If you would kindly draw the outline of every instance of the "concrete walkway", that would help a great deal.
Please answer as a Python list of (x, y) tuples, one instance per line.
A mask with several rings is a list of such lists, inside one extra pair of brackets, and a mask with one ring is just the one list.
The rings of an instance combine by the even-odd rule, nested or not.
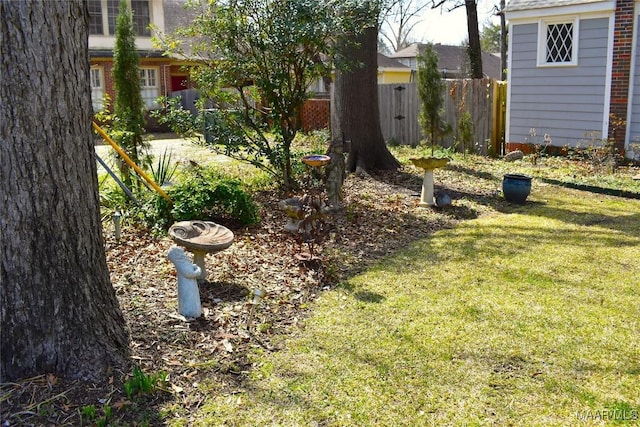
[[(227, 157), (214, 153), (206, 147), (197, 145), (189, 139), (181, 138), (166, 134), (162, 134), (159, 138), (149, 141), (150, 145), (150, 153), (153, 157), (155, 161), (166, 152), (171, 154), (172, 158), (172, 162), (183, 162), (191, 160), (200, 163), (207, 163), (211, 162), (222, 163), (233, 161)], [(113, 164), (112, 156), (116, 151), (107, 143), (99, 145), (95, 146), (96, 153), (110, 166)], [(103, 171), (102, 167), (98, 164), (99, 172)]]

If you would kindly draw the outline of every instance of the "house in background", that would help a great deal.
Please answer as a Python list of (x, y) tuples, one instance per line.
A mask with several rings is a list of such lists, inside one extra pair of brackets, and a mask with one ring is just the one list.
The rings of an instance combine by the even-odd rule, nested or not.
[[(183, 8), (184, 0), (128, 0), (133, 14), (133, 25), (136, 36), (135, 42), (140, 58), (141, 95), (148, 110), (157, 108), (156, 99), (160, 96), (167, 96), (174, 92), (190, 88), (189, 74), (183, 65), (187, 65), (184, 61), (164, 56), (162, 50), (154, 48), (151, 38), (150, 24), (157, 28), (159, 32), (171, 32), (179, 26), (187, 24), (190, 16)], [(120, 0), (87, 0), (90, 19), (89, 52), (91, 64), (90, 76), (92, 91), (92, 100), (94, 111), (101, 111), (103, 107), (103, 98), (106, 93), (113, 102), (115, 95), (113, 76), (113, 57), (115, 42), (115, 30)]]
[[(396, 60), (389, 57), (381, 53), (377, 53), (377, 80), (378, 84), (408, 83), (412, 81), (412, 69)], [(308, 88), (314, 97), (325, 98), (329, 97), (328, 89), (323, 79), (319, 79)]]
[[(455, 79), (468, 78), (469, 74), (469, 61), (465, 46), (457, 46), (437, 44), (433, 44), (433, 48), (438, 56), (438, 68), (445, 79)], [(400, 50), (389, 56), (413, 70), (412, 81), (416, 81), (416, 74), (418, 67), (417, 58), (423, 51), (426, 45), (423, 43), (415, 43), (405, 48)], [(482, 58), (483, 73), (485, 77), (499, 80), (501, 77), (501, 72), (500, 57), (483, 51)]]
[(380, 53), (379, 52), (377, 58), (378, 72), (378, 84), (411, 83), (412, 75), (412, 69), (396, 60)]
[[(141, 94), (148, 110), (157, 108), (156, 99), (161, 96), (181, 95), (184, 107), (195, 112), (194, 103), (198, 96), (190, 79), (188, 68), (195, 63), (165, 56), (163, 50), (155, 48), (152, 43), (150, 25), (154, 26), (159, 33), (170, 33), (189, 24), (192, 18), (192, 13), (184, 8), (185, 0), (128, 0), (133, 14), (133, 24), (136, 37), (135, 42), (140, 58)], [(112, 102), (115, 98), (115, 90), (113, 76), (113, 58), (115, 42), (115, 30), (120, 0), (87, 0), (90, 17), (89, 51), (91, 63), (91, 74), (92, 100), (94, 111), (104, 110), (104, 95), (108, 95)], [(378, 83), (402, 83), (409, 82), (411, 78), (411, 69), (405, 65), (378, 53)], [(328, 102), (324, 101), (328, 96), (323, 80), (319, 79), (308, 90), (321, 100), (309, 102), (305, 109), (312, 112), (311, 117), (319, 117), (310, 123), (306, 123), (304, 127), (312, 129), (325, 126), (328, 121)], [(153, 120), (148, 120), (147, 125), (151, 129), (155, 128)]]
[[(640, 4), (633, 0), (510, 0), (504, 10), (509, 26), (509, 59), (506, 142), (512, 149), (523, 143), (539, 143), (542, 139), (541, 135), (549, 134), (552, 146), (577, 146), (589, 143), (596, 134), (597, 139), (614, 139), (617, 147), (630, 155), (630, 144), (640, 136), (640, 68), (637, 24), (640, 11)], [(537, 137), (530, 136), (532, 129), (536, 129)]]

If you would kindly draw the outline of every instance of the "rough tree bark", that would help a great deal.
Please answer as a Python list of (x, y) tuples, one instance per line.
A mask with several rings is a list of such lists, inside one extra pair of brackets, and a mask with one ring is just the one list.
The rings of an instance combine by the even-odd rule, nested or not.
[(96, 166), (92, 141), (88, 45), (88, 16), (85, 3), (80, 0), (52, 1), (27, 0), (23, 1), (1, 0), (0, 5), (0, 44), (3, 58), (0, 67), (0, 229), (2, 247), (0, 259), (0, 382), (52, 372), (70, 378), (96, 380), (103, 378), (109, 367), (125, 366), (128, 354), (128, 337), (107, 268), (100, 221)]
[(351, 141), (349, 153), (346, 166), (348, 171), (352, 172), (359, 168), (366, 170), (390, 170), (397, 169), (400, 165), (387, 148), (381, 130), (379, 113), (377, 79), (377, 26), (371, 26), (360, 33), (354, 39), (356, 43), (347, 43), (341, 55), (353, 61), (353, 65), (346, 70), (337, 70), (334, 83), (332, 87), (332, 110), (331, 131), (334, 139), (343, 137)]

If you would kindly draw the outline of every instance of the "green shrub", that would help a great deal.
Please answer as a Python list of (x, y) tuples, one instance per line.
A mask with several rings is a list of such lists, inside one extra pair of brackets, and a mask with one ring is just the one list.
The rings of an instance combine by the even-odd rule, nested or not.
[(203, 220), (210, 220), (225, 224), (240, 225), (247, 225), (255, 223), (259, 220), (258, 213), (258, 207), (251, 197), (244, 189), (240, 180), (223, 176), (213, 168), (196, 167), (182, 173), (176, 185), (172, 186), (167, 192), (169, 196), (173, 201), (173, 206), (159, 196), (154, 196), (146, 202), (142, 209), (142, 218), (148, 227), (156, 231), (166, 230), (173, 222), (198, 219)]

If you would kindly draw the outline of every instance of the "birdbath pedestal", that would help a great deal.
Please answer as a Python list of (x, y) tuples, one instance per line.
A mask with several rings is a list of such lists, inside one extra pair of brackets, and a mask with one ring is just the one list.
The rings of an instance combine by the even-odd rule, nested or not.
[(447, 158), (423, 157), (419, 158), (410, 158), (411, 161), (415, 166), (424, 170), (423, 185), (422, 184), (421, 198), (418, 206), (435, 206), (434, 195), (433, 169), (444, 167), (448, 163), (449, 159)]
[(194, 263), (201, 268), (201, 273), (197, 280), (201, 282), (206, 280), (207, 274), (205, 266), (205, 255), (208, 253), (213, 253), (221, 251), (227, 248), (233, 243), (234, 237), (233, 232), (225, 227), (210, 221), (204, 221), (194, 220), (178, 222), (172, 225), (169, 230), (169, 234), (175, 242), (194, 254)]

